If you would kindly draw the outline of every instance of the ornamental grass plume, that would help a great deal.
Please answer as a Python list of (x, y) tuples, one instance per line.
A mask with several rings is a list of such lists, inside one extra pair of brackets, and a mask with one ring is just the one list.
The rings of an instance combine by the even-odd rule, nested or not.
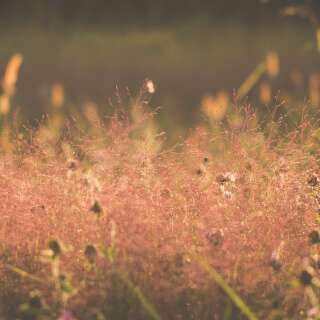
[[(35, 140), (19, 153), (2, 154), (0, 165), (0, 210), (1, 214), (0, 237), (0, 270), (2, 290), (0, 290), (0, 315), (6, 318), (20, 318), (18, 306), (29, 299), (29, 291), (40, 289), (49, 309), (56, 305), (56, 318), (68, 309), (76, 319), (89, 319), (100, 313), (106, 318), (131, 319), (143, 319), (151, 314), (167, 319), (220, 319), (229, 307), (233, 319), (239, 318), (238, 309), (194, 259), (194, 255), (204, 258), (207, 264), (221, 276), (225, 285), (242, 298), (258, 318), (267, 319), (274, 307), (285, 317), (292, 318), (301, 311), (310, 309), (310, 302), (303, 298), (309, 282), (303, 262), (305, 258), (314, 256), (318, 245), (317, 232), (317, 204), (318, 190), (313, 177), (318, 171), (318, 157), (307, 152), (299, 131), (284, 138), (263, 134), (260, 127), (249, 125), (252, 113), (243, 114), (243, 126), (229, 127), (218, 133), (203, 125), (193, 130), (178, 148), (145, 149), (135, 132), (143, 129), (142, 122), (130, 122), (128, 117), (113, 116), (108, 124), (100, 127), (101, 137), (89, 133), (78, 138), (77, 142), (64, 140), (70, 147), (56, 145), (48, 152), (47, 145)], [(48, 242), (50, 250), (59, 258), (59, 266), (63, 271), (56, 285), (64, 294), (59, 307), (50, 285), (50, 268), (39, 260), (42, 251), (47, 249)], [(73, 156), (77, 168), (70, 175), (70, 160)], [(215, 153), (217, 140), (223, 146), (221, 153)], [(70, 289), (70, 280), (65, 274), (71, 274), (75, 290)], [(17, 274), (10, 265), (25, 271)], [(119, 279), (119, 274), (126, 274), (126, 281)], [(69, 250), (63, 250), (60, 243), (65, 244)], [(106, 207), (108, 215), (102, 215)], [(151, 137), (154, 144), (157, 138)]]
[(17, 53), (12, 56), (9, 61), (6, 67), (4, 75), (1, 83), (3, 92), (0, 97), (0, 114), (3, 115), (7, 115), (10, 111), (11, 106), (10, 103), (10, 99), (14, 96), (16, 89), (16, 85), (18, 78), (18, 74), (23, 61), (23, 57), (22, 55)]

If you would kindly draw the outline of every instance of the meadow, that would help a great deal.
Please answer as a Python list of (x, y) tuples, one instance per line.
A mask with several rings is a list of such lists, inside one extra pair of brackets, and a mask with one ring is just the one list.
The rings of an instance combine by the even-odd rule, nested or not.
[[(258, 47), (257, 61), (242, 72), (235, 72), (235, 84), (212, 91), (203, 88), (194, 94), (201, 97), (189, 114), (190, 119), (174, 124), (177, 107), (165, 119), (156, 99), (162, 82), (146, 78), (133, 91), (116, 89), (107, 109), (83, 95), (74, 100), (68, 96), (68, 87), (53, 78), (44, 87), (42, 117), (32, 123), (25, 120), (35, 115), (34, 110), (23, 110), (23, 99), (19, 92), (26, 83), (29, 95), (35, 80), (26, 81), (23, 69), (32, 54), (18, 52), (10, 56), (3, 72), (0, 100), (1, 127), (0, 138), (0, 319), (98, 319), (320, 319), (320, 313), (320, 223), (319, 120), (320, 94), (320, 77), (310, 59), (303, 70), (288, 70), (290, 65), (284, 54)], [(94, 68), (103, 64), (104, 55), (99, 62), (83, 58), (87, 53), (82, 51), (79, 55), (79, 68)], [(135, 36), (147, 43), (168, 40), (167, 33), (154, 33), (149, 37)], [(176, 60), (183, 53), (170, 56), (170, 48), (166, 48), (163, 64), (180, 68)], [(183, 73), (178, 81), (172, 79), (166, 84), (187, 90), (194, 85), (182, 82)], [(185, 55), (181, 65), (188, 65), (198, 50)], [(13, 46), (9, 38), (1, 44), (8, 49)], [(76, 69), (77, 60), (70, 57), (68, 64)], [(99, 38), (87, 37), (87, 41), (97, 45)], [(220, 60), (224, 52), (216, 51), (215, 61)], [(123, 42), (119, 40), (118, 45), (130, 47), (130, 41)], [(46, 47), (48, 59), (52, 55), (48, 42)], [(158, 46), (149, 55), (158, 55)], [(83, 84), (95, 82), (89, 77)], [(283, 78), (288, 85), (282, 89)], [(68, 45), (77, 46), (76, 40)], [(315, 61), (320, 57), (313, 52)], [(123, 69), (130, 68), (133, 60)], [(310, 47), (317, 50), (315, 42)], [(41, 41), (49, 41), (41, 35)], [(40, 41), (34, 37), (28, 41)], [(88, 61), (84, 67), (80, 61)]]

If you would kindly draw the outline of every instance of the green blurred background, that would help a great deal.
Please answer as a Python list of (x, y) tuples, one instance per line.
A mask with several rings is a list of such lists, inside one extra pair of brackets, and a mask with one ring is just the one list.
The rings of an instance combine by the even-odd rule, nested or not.
[[(92, 0), (28, 1), (10, 0), (1, 2), (0, 21), (1, 28), (0, 55), (0, 73), (4, 72), (6, 64), (12, 54), (21, 53), (24, 58), (17, 85), (15, 105), (20, 106), (23, 114), (31, 120), (38, 119), (46, 112), (52, 85), (59, 82), (64, 86), (67, 104), (77, 107), (88, 101), (93, 101), (106, 110), (110, 109), (110, 100), (117, 101), (115, 94), (117, 86), (122, 96), (127, 96), (127, 87), (135, 94), (144, 79), (152, 79), (158, 88), (151, 104), (155, 107), (161, 106), (160, 115), (164, 123), (173, 123), (179, 125), (192, 125), (201, 118), (200, 105), (203, 96), (225, 90), (231, 93), (238, 88), (247, 76), (265, 56), (266, 52), (273, 50), (280, 54), (281, 72), (273, 82), (274, 94), (289, 92), (302, 101), (308, 97), (308, 78), (310, 74), (319, 72), (320, 59), (315, 40), (315, 26), (307, 19), (300, 17), (285, 17), (280, 13), (285, 7), (297, 4), (307, 6), (317, 18), (320, 12), (319, 1), (214, 0), (208, 1), (184, 0), (166, 0), (160, 1), (133, 0), (112, 1)], [(292, 71), (301, 78), (299, 86), (292, 80)], [(257, 88), (250, 93), (250, 99), (256, 101)]]

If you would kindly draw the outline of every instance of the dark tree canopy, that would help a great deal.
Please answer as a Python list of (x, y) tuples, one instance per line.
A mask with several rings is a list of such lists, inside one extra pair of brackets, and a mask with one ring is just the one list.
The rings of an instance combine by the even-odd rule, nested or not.
[(207, 17), (209, 21), (222, 20), (238, 20), (248, 23), (273, 18), (277, 15), (280, 9), (286, 5), (297, 3), (306, 3), (312, 6), (315, 11), (320, 11), (319, 1), (315, 0), (298, 1), (286, 0), (243, 0), (239, 1), (229, 0), (163, 0), (159, 1), (141, 0), (106, 0), (32, 0), (28, 1), (14, 0), (2, 0), (1, 5), (0, 16), (2, 21), (10, 20), (15, 23), (19, 22), (23, 24), (28, 23), (39, 23), (45, 27), (51, 25), (64, 26), (78, 24), (88, 24), (100, 26), (108, 25), (119, 26), (129, 26), (133, 24), (139, 26), (153, 26), (200, 17)]

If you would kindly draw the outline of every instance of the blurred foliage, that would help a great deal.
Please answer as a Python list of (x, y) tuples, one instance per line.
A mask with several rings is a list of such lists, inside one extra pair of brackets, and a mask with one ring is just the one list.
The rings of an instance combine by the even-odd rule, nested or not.
[(52, 24), (59, 28), (76, 24), (101, 25), (114, 25), (118, 27), (137, 25), (143, 26), (150, 25), (156, 25), (193, 18), (197, 16), (206, 17), (211, 20), (234, 20), (234, 19), (248, 23), (254, 23), (261, 19), (270, 21), (278, 10), (289, 4), (299, 3), (297, 4), (306, 3), (315, 10), (319, 9), (319, 5), (318, 1), (259, 0), (243, 0), (237, 4), (233, 0), (225, 1), (221, 0), (207, 1), (209, 0), (201, 1), (201, 6), (197, 0), (178, 0), (172, 1), (168, 0), (158, 1), (137, 0), (135, 1), (125, 0), (121, 1), (111, 0), (106, 1), (102, 0), (95, 0), (91, 1), (85, 0), (60, 0), (52, 1), (34, 0), (26, 2), (22, 2), (18, 0), (13, 0), (9, 1), (2, 1), (1, 6), (1, 12), (0, 16), (6, 20), (8, 16), (16, 22), (23, 23), (32, 21), (36, 23), (40, 23), (43, 27), (52, 27)]

